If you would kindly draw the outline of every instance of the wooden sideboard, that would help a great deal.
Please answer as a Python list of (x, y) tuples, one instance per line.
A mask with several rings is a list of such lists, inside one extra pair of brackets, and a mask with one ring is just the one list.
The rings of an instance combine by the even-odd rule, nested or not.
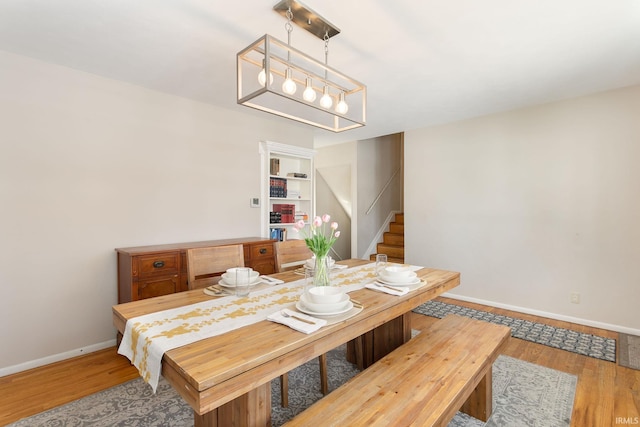
[(147, 246), (124, 248), (116, 248), (118, 269), (118, 303), (122, 303), (164, 295), (188, 290), (188, 277), (187, 273), (186, 250), (191, 248), (243, 244), (245, 265), (263, 274), (271, 274), (275, 272), (274, 239), (252, 237), (242, 238)]

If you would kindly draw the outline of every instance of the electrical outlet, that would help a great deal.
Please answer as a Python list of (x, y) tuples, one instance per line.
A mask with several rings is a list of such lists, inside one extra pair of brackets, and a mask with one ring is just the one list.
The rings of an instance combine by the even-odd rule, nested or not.
[(572, 292), (570, 295), (570, 302), (574, 304), (579, 304), (580, 302), (580, 294), (577, 292)]

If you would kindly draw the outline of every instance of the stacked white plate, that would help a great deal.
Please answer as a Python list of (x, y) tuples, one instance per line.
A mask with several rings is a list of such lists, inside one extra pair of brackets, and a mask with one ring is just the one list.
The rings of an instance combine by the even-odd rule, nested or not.
[[(305, 292), (301, 296), (299, 301), (297, 302), (296, 307), (301, 312), (315, 316), (333, 316), (345, 313), (352, 309), (353, 305), (348, 294), (341, 292), (336, 292), (332, 295), (328, 295), (324, 299), (321, 295), (319, 299), (317, 295), (310, 295)], [(334, 291), (338, 288), (324, 287), (317, 287), (316, 290), (329, 290)], [(312, 298), (317, 298), (313, 300)]]
[[(222, 274), (222, 279), (218, 283), (220, 286), (228, 288), (236, 288), (236, 276), (234, 268), (231, 268), (226, 271), (227, 272)], [(259, 276), (259, 272), (251, 269), (250, 276), (250, 286), (254, 285), (261, 282), (261, 278)]]
[(378, 276), (378, 281), (387, 284), (395, 286), (412, 286), (420, 283), (420, 279), (417, 276), (416, 272), (407, 267), (393, 266), (389, 266), (381, 271)]

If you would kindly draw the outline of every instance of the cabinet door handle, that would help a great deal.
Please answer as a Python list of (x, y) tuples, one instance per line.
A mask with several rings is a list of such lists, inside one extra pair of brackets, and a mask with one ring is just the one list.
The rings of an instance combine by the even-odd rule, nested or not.
[(160, 268), (164, 267), (165, 264), (164, 261), (156, 261), (153, 263), (153, 267), (156, 268)]
[(260, 254), (265, 254), (267, 253), (267, 249), (265, 248), (261, 248), (259, 251)]

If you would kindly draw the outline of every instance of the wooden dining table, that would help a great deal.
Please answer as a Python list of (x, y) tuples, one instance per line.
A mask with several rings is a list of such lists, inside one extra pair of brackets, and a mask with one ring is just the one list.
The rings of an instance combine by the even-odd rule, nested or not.
[[(195, 426), (271, 426), (271, 380), (345, 343), (351, 343), (351, 356), (360, 367), (364, 368), (408, 340), (411, 336), (410, 313), (416, 307), (457, 286), (460, 282), (460, 273), (430, 268), (421, 268), (416, 271), (419, 278), (426, 280), (427, 284), (402, 296), (392, 295), (363, 288), (350, 293), (351, 299), (360, 302), (364, 308), (356, 315), (338, 323), (330, 324), (311, 334), (305, 334), (281, 324), (265, 320), (167, 351), (162, 358), (162, 375), (194, 410)], [(138, 316), (197, 303), (213, 298), (198, 289), (113, 306), (113, 322), (119, 333), (124, 333), (126, 322)], [(287, 282), (298, 280), (302, 277), (292, 271), (271, 276)], [(352, 259), (338, 262), (351, 267), (372, 263), (367, 260)]]

